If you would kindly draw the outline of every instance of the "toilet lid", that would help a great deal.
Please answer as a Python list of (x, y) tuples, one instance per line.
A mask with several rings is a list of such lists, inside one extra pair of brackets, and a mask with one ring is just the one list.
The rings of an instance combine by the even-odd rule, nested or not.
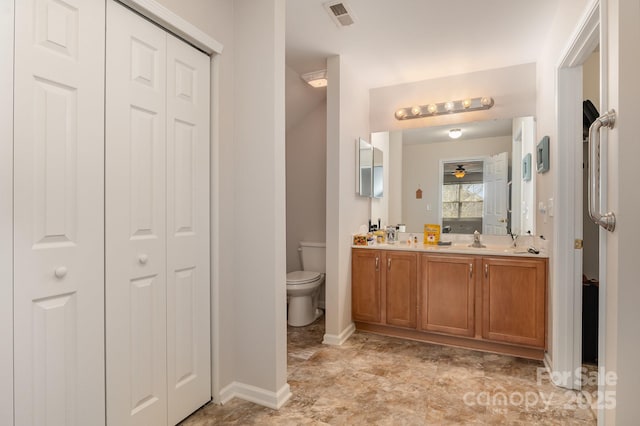
[(311, 271), (295, 271), (287, 273), (287, 284), (290, 285), (303, 284), (311, 282), (317, 280), (321, 275), (320, 273)]

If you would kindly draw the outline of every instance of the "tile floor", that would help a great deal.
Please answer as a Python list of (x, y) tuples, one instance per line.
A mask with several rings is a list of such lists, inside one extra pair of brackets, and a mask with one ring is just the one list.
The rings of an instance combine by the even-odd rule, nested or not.
[(595, 425), (595, 417), (581, 394), (552, 386), (541, 362), (404, 340), (361, 332), (356, 332), (342, 347), (321, 345), (324, 328), (324, 317), (309, 326), (288, 329), (288, 380), (293, 396), (278, 412), (237, 398), (224, 405), (208, 404), (183, 422), (183, 426), (222, 425), (420, 425), (470, 424), (547, 425)]

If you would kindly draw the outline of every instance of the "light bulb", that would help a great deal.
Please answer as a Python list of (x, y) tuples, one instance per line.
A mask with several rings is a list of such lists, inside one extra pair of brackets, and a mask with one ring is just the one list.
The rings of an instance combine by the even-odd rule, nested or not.
[(452, 101), (447, 101), (444, 106), (446, 111), (450, 112), (454, 110), (455, 106), (454, 102)]
[(461, 129), (451, 129), (449, 132), (449, 137), (453, 139), (457, 139), (461, 137), (462, 131)]
[(404, 118), (405, 118), (406, 114), (406, 110), (404, 108), (396, 111), (395, 114), (396, 119), (400, 120)]
[(481, 100), (481, 105), (484, 106), (489, 106), (493, 103), (493, 99), (490, 97), (482, 97)]
[(462, 106), (466, 109), (470, 107), (472, 102), (471, 99), (467, 98), (462, 101)]
[(435, 104), (429, 104), (427, 107), (427, 111), (431, 114), (433, 114), (437, 112), (437, 105)]
[(416, 116), (421, 115), (422, 111), (422, 108), (419, 106), (413, 106), (411, 109), (411, 113)]

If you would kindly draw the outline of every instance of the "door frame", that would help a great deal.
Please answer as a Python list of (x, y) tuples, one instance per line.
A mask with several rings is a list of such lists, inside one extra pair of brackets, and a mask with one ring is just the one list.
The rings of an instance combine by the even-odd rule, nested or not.
[[(546, 360), (551, 367), (553, 380), (556, 385), (572, 389), (580, 389), (582, 358), (582, 250), (574, 248), (575, 239), (582, 239), (583, 228), (582, 163), (582, 103), (583, 99), (582, 74), (582, 65), (596, 48), (600, 45), (600, 111), (607, 110), (607, 87), (602, 83), (607, 81), (607, 67), (606, 20), (601, 15), (601, 10), (606, 11), (606, 0), (594, 0), (587, 9), (557, 66), (557, 138), (559, 142), (556, 146), (557, 169), (553, 192), (557, 193), (553, 249), (555, 266), (551, 270), (553, 283), (552, 308), (553, 327), (551, 360)], [(604, 295), (606, 271), (606, 233), (601, 230), (599, 247), (600, 255), (600, 298)], [(603, 342), (605, 300), (601, 299), (599, 314), (599, 342)], [(599, 343), (599, 363), (604, 366), (604, 353)], [(603, 186), (602, 199), (606, 199)]]

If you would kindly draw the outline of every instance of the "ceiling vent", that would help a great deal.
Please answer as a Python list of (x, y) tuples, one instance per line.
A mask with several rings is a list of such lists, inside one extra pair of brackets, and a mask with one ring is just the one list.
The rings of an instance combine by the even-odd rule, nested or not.
[(346, 2), (342, 1), (331, 1), (323, 4), (329, 15), (338, 27), (343, 27), (352, 25), (356, 21), (350, 7)]

